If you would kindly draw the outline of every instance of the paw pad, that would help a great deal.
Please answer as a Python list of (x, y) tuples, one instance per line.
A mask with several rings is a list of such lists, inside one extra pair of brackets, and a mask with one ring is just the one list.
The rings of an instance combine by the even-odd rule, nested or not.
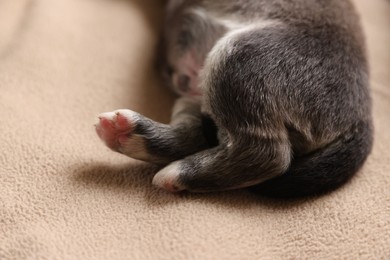
[(116, 110), (118, 111), (103, 113), (98, 116), (99, 122), (95, 126), (96, 131), (101, 140), (104, 141), (107, 146), (113, 150), (118, 151), (123, 143), (127, 141), (130, 137), (134, 129), (137, 118), (137, 113), (130, 110)]

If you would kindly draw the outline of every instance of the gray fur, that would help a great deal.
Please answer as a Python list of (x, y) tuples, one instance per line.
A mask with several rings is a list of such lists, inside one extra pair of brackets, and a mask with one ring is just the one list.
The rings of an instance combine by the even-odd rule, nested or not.
[[(188, 96), (192, 87), (198, 88), (202, 95), (197, 109), (182, 109), (189, 115), (169, 126), (161, 127), (147, 120), (142, 128), (146, 137), (149, 153), (164, 157), (164, 162), (177, 161), (169, 168), (170, 188), (202, 192), (246, 187), (256, 185), (259, 192), (274, 196), (298, 196), (324, 192), (336, 188), (348, 180), (363, 164), (371, 150), (372, 142), (372, 125), (367, 63), (364, 42), (358, 19), (350, 2), (346, 0), (190, 0), (179, 1), (171, 0), (168, 5), (164, 37), (164, 50), (163, 69), (170, 85), (181, 95)], [(186, 73), (179, 65), (184, 63), (194, 65), (199, 72), (189, 75), (179, 84), (195, 84), (178, 87), (173, 75)], [(164, 176), (169, 174), (163, 170), (155, 176), (159, 183), (164, 182)], [(205, 125), (200, 110), (210, 119)], [(190, 51), (197, 55), (186, 56)], [(207, 132), (217, 130), (214, 135)]]

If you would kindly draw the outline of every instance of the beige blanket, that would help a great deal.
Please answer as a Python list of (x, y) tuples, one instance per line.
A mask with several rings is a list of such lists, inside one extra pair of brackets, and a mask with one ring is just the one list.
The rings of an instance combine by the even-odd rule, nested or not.
[(390, 259), (390, 0), (356, 0), (368, 40), (376, 132), (374, 150), (366, 165), (352, 181), (334, 193), (318, 198), (292, 202), (261, 199), (245, 191), (237, 191), (209, 194), (172, 195), (153, 187), (150, 182), (156, 168), (111, 152), (98, 140), (93, 127), (98, 113), (119, 108), (130, 108), (162, 122), (168, 121), (173, 98), (161, 85), (159, 78), (153, 68), (157, 38), (162, 16), (162, 4), (157, 0), (0, 0), (0, 259)]

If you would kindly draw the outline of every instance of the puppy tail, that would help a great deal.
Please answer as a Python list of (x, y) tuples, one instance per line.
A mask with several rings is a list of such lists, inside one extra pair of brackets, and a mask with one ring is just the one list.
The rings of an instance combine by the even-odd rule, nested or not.
[(372, 148), (373, 140), (372, 132), (373, 131), (371, 122), (361, 122), (351, 129), (351, 131), (326, 147), (315, 152), (300, 158), (295, 158), (286, 173), (255, 186), (252, 188), (255, 192), (269, 197), (282, 198), (293, 198), (311, 195), (320, 195), (332, 191), (345, 183), (361, 168)]

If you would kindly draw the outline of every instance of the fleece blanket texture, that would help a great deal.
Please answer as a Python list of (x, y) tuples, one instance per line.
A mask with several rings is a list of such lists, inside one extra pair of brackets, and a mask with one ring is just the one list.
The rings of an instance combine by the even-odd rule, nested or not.
[(390, 2), (386, 0), (355, 0), (367, 38), (370, 63), (375, 131), (374, 149), (365, 166), (351, 182), (335, 192), (318, 198), (308, 198), (297, 201), (283, 201), (260, 198), (244, 190), (206, 194), (190, 194), (174, 195), (151, 186), (152, 175), (158, 170), (155, 166), (128, 158), (110, 151), (96, 136), (93, 125), (98, 113), (121, 108), (130, 108), (158, 121), (168, 122), (174, 97), (163, 86), (154, 66), (157, 42), (163, 14), (163, 2), (156, 0), (0, 0), (0, 259), (390, 259)]

